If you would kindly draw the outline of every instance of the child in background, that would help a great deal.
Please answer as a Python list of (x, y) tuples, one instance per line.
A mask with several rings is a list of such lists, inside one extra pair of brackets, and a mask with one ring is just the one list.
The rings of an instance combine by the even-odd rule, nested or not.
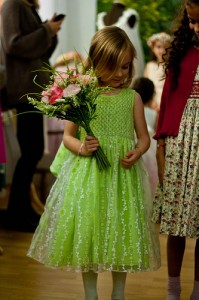
[[(97, 97), (97, 118), (92, 120), (91, 127), (97, 137), (87, 136), (84, 130), (80, 127), (80, 140), (77, 136), (78, 126), (70, 121), (66, 121), (63, 142), (67, 150), (67, 154), (46, 202), (46, 208), (39, 225), (34, 235), (27, 255), (37, 260), (45, 265), (82, 273), (86, 300), (98, 299), (97, 286), (98, 272), (112, 271), (113, 287), (111, 299), (125, 299), (124, 292), (127, 272), (137, 272), (157, 270), (160, 266), (159, 239), (154, 225), (151, 221), (152, 202), (147, 174), (143, 165), (142, 156), (149, 147), (150, 141), (144, 116), (144, 111), (141, 97), (133, 90), (128, 87), (132, 79), (134, 69), (133, 62), (135, 55), (135, 49), (125, 32), (117, 26), (107, 26), (97, 32), (92, 39), (87, 61), (84, 63), (87, 71), (93, 66), (100, 87), (108, 86), (112, 88)], [(100, 171), (92, 154), (97, 148), (101, 145), (112, 166)], [(134, 129), (137, 136), (135, 142)]]
[(144, 77), (140, 77), (135, 80), (133, 85), (133, 89), (140, 94), (141, 97), (144, 105), (144, 112), (148, 130), (151, 140), (150, 148), (149, 148), (147, 152), (144, 153), (143, 158), (145, 164), (148, 172), (152, 190), (152, 194), (154, 197), (158, 181), (157, 167), (156, 154), (156, 141), (152, 138), (156, 130), (158, 115), (157, 111), (151, 108), (151, 104), (153, 100), (155, 93), (155, 87), (153, 83), (150, 79)]
[(144, 73), (144, 77), (146, 77), (152, 80), (155, 86), (155, 93), (153, 101), (150, 106), (158, 111), (159, 111), (160, 104), (165, 75), (164, 71), (164, 67), (163, 56), (165, 53), (165, 49), (170, 46), (170, 42), (171, 36), (164, 32), (160, 32), (160, 33), (153, 34), (147, 41), (148, 46), (150, 47), (151, 55), (151, 61), (148, 62), (145, 67)]
[(194, 284), (190, 299), (195, 300), (199, 300), (199, 0), (185, 0), (180, 11), (180, 14), (176, 21), (177, 27), (174, 32), (174, 39), (170, 49), (168, 49), (165, 63), (166, 71), (166, 79), (163, 91), (161, 103), (159, 119), (156, 133), (154, 138), (157, 140), (157, 157), (159, 180), (162, 185), (163, 193), (161, 197), (155, 197), (153, 221), (158, 221), (161, 215), (161, 220), (160, 229), (161, 233), (168, 234), (167, 246), (168, 268), (168, 285), (167, 300), (179, 300), (181, 291), (180, 276), (186, 242), (186, 238), (192, 238), (196, 240), (194, 260), (195, 258)]

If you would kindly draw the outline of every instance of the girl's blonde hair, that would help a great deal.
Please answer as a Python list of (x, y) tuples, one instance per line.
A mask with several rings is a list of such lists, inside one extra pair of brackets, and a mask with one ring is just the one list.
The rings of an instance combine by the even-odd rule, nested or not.
[(151, 36), (151, 37), (147, 39), (147, 45), (151, 48), (153, 48), (156, 42), (159, 41), (166, 45), (164, 46), (166, 47), (170, 44), (171, 40), (171, 36), (165, 32), (159, 32), (161, 33), (156, 33)]
[(127, 34), (123, 30), (116, 26), (107, 26), (102, 29), (96, 32), (91, 41), (88, 58), (85, 63), (85, 69), (87, 70), (93, 67), (96, 75), (98, 78), (100, 84), (101, 80), (101, 77), (106, 76), (108, 81), (112, 77), (117, 70), (118, 67), (124, 58), (124, 53), (127, 49), (131, 55), (132, 60), (130, 64), (128, 77), (122, 87), (127, 87), (131, 83), (134, 73), (134, 68), (133, 61), (136, 56), (136, 51)]

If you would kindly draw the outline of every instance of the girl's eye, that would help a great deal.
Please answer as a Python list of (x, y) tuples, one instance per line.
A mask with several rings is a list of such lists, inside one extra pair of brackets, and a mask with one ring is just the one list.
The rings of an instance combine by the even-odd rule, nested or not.
[(191, 19), (189, 19), (189, 23), (195, 25), (197, 22), (198, 24), (198, 21)]
[(125, 70), (129, 68), (129, 64), (122, 66), (123, 67), (121, 68)]

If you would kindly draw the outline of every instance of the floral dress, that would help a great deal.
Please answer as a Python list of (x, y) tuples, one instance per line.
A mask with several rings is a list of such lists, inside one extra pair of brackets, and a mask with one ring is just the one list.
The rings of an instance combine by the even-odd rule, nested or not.
[[(50, 267), (56, 267), (72, 271), (86, 271), (93, 270), (97, 272), (108, 270), (130, 272), (156, 270), (160, 265), (159, 240), (155, 225), (151, 220), (152, 202), (148, 177), (141, 158), (130, 170), (123, 169), (119, 159), (135, 146), (133, 114), (134, 90), (123, 89), (119, 94), (113, 96), (101, 95), (97, 97), (97, 118), (92, 121), (91, 128), (98, 138), (103, 149), (108, 158), (111, 165), (108, 169), (100, 171), (94, 157), (83, 157), (73, 153), (61, 146), (55, 159), (53, 170), (57, 173), (57, 178), (47, 199), (45, 209), (32, 240), (28, 253), (29, 256)], [(85, 132), (81, 129), (80, 139), (84, 140)]]
[(198, 67), (191, 92), (184, 110), (180, 125), (179, 133), (177, 137), (166, 137), (165, 169), (162, 194), (158, 189), (154, 202), (153, 221), (158, 222), (159, 218), (161, 219), (160, 232), (176, 236), (185, 236), (193, 238), (199, 238), (199, 65)]

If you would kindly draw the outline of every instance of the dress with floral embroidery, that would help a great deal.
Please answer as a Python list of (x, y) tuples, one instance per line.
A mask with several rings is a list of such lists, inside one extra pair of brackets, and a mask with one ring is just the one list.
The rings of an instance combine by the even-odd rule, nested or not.
[[(29, 256), (50, 267), (56, 267), (72, 271), (84, 271), (93, 270), (97, 272), (108, 270), (130, 272), (156, 270), (160, 265), (159, 241), (155, 225), (151, 222), (152, 202), (148, 177), (141, 158), (130, 170), (123, 169), (119, 159), (135, 146), (133, 114), (134, 90), (124, 89), (119, 94), (112, 96), (102, 95), (97, 98), (97, 118), (93, 120), (91, 126), (111, 164), (108, 169), (100, 171), (94, 157), (81, 157), (65, 149), (62, 145), (55, 159), (57, 178), (50, 192), (46, 202), (45, 211), (35, 232), (28, 252)], [(86, 133), (81, 130), (80, 139), (84, 139)]]
[(180, 125), (179, 132), (177, 137), (166, 137), (165, 169), (162, 195), (159, 189), (155, 198), (153, 213), (153, 221), (158, 222), (159, 218), (161, 223), (160, 228), (160, 232), (177, 236), (185, 236), (193, 238), (199, 238), (199, 66), (198, 66), (191, 92), (184, 110)]

